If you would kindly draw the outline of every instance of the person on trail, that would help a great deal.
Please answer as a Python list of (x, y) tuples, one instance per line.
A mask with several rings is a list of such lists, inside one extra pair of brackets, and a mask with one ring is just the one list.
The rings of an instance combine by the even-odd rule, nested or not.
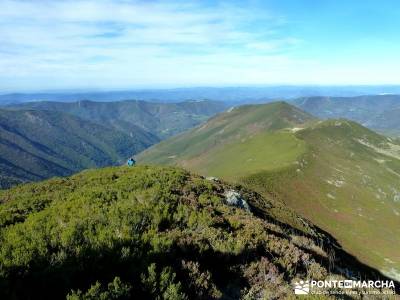
[(127, 165), (130, 166), (134, 166), (136, 162), (135, 161), (133, 158), (131, 158), (127, 161)]

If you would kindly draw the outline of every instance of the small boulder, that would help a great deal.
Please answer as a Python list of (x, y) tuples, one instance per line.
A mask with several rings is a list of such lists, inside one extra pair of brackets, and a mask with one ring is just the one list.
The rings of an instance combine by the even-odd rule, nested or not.
[(233, 190), (229, 190), (224, 193), (226, 200), (226, 201), (228, 205), (235, 206), (239, 208), (245, 209), (245, 210), (250, 212), (251, 211), (250, 207), (246, 201), (237, 191)]
[(206, 180), (216, 182), (220, 182), (219, 178), (215, 177), (206, 177)]

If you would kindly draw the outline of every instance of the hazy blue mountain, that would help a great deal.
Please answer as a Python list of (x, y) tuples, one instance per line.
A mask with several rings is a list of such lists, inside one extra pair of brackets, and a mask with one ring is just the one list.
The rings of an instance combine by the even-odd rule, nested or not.
[(127, 157), (144, 149), (158, 141), (155, 137), (149, 137), (148, 133), (139, 128), (130, 136), (116, 130), (78, 118), (68, 114), (59, 112), (21, 110), (15, 111), (0, 110), (0, 188), (5, 188), (20, 182), (34, 181), (56, 176), (62, 176), (69, 175), (83, 169), (111, 165), (117, 165), (123, 163)]
[(369, 127), (374, 128), (379, 131), (387, 133), (396, 136), (400, 136), (400, 107), (396, 108), (394, 108), (385, 111), (368, 120), (365, 124), (365, 125)]
[(18, 109), (34, 109), (66, 112), (87, 120), (89, 120), (124, 132), (130, 135), (136, 131), (138, 127), (161, 139), (177, 134), (195, 126), (227, 108), (225, 103), (214, 101), (189, 101), (177, 103), (157, 103), (141, 101), (95, 102), (85, 100), (71, 103), (55, 102), (34, 102), (22, 104), (7, 108)]
[(13, 93), (0, 95), (0, 105), (5, 104), (39, 101), (52, 101), (73, 102), (81, 100), (104, 101), (117, 101), (133, 99), (140, 100), (162, 102), (175, 102), (193, 99), (205, 99), (245, 103), (268, 102), (272, 99), (282, 98), (285, 99), (309, 96), (354, 96), (371, 94), (394, 93), (392, 94), (400, 93), (400, 86), (331, 86), (307, 85), (303, 86), (287, 85), (282, 85), (278, 86), (253, 86), (231, 87), (207, 87), (187, 88), (165, 89), (150, 89), (118, 91), (72, 91), (37, 93)]
[(333, 118), (344, 118), (356, 121), (368, 127), (385, 133), (394, 134), (400, 133), (400, 106), (400, 95), (389, 95), (372, 95), (353, 97), (304, 97), (293, 100), (292, 103), (298, 107), (316, 116), (324, 119)]

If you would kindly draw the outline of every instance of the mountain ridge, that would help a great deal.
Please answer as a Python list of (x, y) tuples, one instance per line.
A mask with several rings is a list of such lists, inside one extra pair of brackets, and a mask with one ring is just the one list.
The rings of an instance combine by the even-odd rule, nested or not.
[[(285, 102), (275, 102), (267, 105), (263, 104), (257, 105), (246, 105), (232, 108), (225, 112), (217, 115), (212, 118), (206, 123), (175, 137), (168, 141), (168, 149), (161, 150), (168, 152), (167, 156), (160, 156), (156, 162), (161, 163), (165, 163), (169, 161), (175, 161), (175, 152), (187, 153), (192, 156), (198, 155), (207, 150), (212, 146), (223, 141), (226, 143), (253, 135), (260, 131), (268, 129), (275, 130), (304, 125), (305, 123), (315, 121), (314, 117), (301, 111)], [(137, 156), (139, 160), (144, 156), (151, 156), (152, 151), (156, 151), (153, 156), (158, 156), (157, 151), (167, 143), (163, 142), (152, 147)], [(272, 115), (271, 119), (263, 119), (267, 115)], [(230, 126), (231, 121), (235, 121), (235, 127)], [(190, 153), (191, 148), (196, 149), (194, 153)], [(191, 134), (196, 138), (190, 139)], [(149, 160), (155, 161), (151, 157)]]
[[(226, 143), (218, 134), (219, 130), (213, 119), (202, 126), (214, 129), (208, 139), (214, 141), (198, 148), (193, 141), (203, 141), (201, 134), (195, 129), (177, 138), (165, 141), (137, 155), (138, 163), (157, 163), (181, 166), (205, 176), (213, 176), (243, 184), (265, 196), (271, 197), (293, 208), (300, 214), (336, 237), (345, 248), (365, 262), (378, 268), (393, 278), (400, 278), (400, 258), (393, 245), (400, 244), (398, 228), (400, 228), (400, 194), (397, 187), (400, 174), (400, 145), (394, 140), (374, 132), (352, 121), (341, 119), (324, 121), (311, 119), (302, 124), (297, 123), (287, 124), (281, 120), (276, 110), (271, 109), (275, 104), (266, 104), (262, 110), (277, 115), (252, 114), (255, 118), (248, 117), (249, 122), (245, 127), (234, 118), (225, 126), (232, 128), (230, 143)], [(253, 134), (246, 130), (253, 125), (268, 122), (276, 117), (278, 126), (264, 126)], [(288, 112), (297, 111), (284, 106)], [(181, 148), (186, 143), (191, 146)]]

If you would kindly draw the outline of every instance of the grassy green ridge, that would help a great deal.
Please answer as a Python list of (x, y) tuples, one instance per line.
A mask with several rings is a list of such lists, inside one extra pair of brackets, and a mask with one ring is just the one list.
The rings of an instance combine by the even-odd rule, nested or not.
[[(138, 160), (144, 163), (177, 164), (184, 165), (183, 161), (197, 157), (206, 153), (211, 149), (238, 142), (246, 143), (248, 139), (255, 137), (259, 133), (267, 130), (270, 131), (298, 126), (303, 126), (311, 122), (315, 121), (315, 118), (284, 102), (277, 102), (266, 105), (247, 105), (234, 108), (225, 113), (220, 114), (212, 118), (206, 123), (195, 128), (187, 132), (160, 143), (148, 149), (137, 156)], [(189, 168), (192, 163), (188, 163)]]
[[(23, 185), (7, 190), (0, 191), (0, 299), (233, 299), (294, 299), (292, 282), (301, 279), (345, 279), (349, 276), (375, 278), (383, 278), (375, 271), (359, 264), (354, 258), (345, 255), (331, 238), (298, 216), (299, 222), (307, 223), (311, 234), (304, 234), (268, 214), (266, 210), (258, 210), (259, 205), (272, 206), (268, 199), (237, 185), (233, 186), (223, 182), (210, 181), (178, 168), (138, 166), (133, 168), (117, 167), (85, 171), (71, 177), (57, 178), (42, 182)], [(238, 191), (251, 207), (253, 212), (227, 205), (224, 194), (231, 189)], [(322, 296), (311, 299), (329, 299)]]
[[(363, 261), (377, 268), (396, 279), (400, 279), (400, 257), (397, 250), (400, 245), (400, 199), (398, 187), (400, 170), (400, 152), (392, 149), (400, 148), (385, 137), (379, 135), (353, 122), (341, 120), (323, 122), (299, 132), (295, 135), (309, 145), (310, 151), (297, 165), (291, 169), (292, 176), (279, 176), (277, 180), (272, 181), (268, 178), (275, 176), (260, 173), (244, 179), (251, 187), (262, 186), (262, 182), (275, 182), (267, 188), (272, 191), (298, 212), (313, 222), (334, 235), (346, 249), (356, 255)], [(261, 177), (260, 181), (257, 185), (252, 184), (253, 177)]]
[[(144, 151), (136, 156), (139, 164), (158, 164), (177, 165), (204, 175), (215, 176), (221, 176), (227, 180), (238, 181), (246, 172), (251, 173), (251, 166), (259, 170), (281, 170), (283, 166), (289, 166), (295, 162), (297, 158), (303, 155), (306, 148), (302, 142), (291, 134), (292, 128), (306, 126), (316, 121), (313, 117), (284, 102), (278, 102), (265, 105), (248, 105), (237, 107), (227, 112), (216, 116), (204, 124), (185, 133), (162, 142)], [(274, 203), (273, 207), (269, 208), (269, 213), (299, 229), (308, 232), (307, 228), (285, 209), (280, 200), (268, 195), (270, 202)], [(281, 161), (277, 161), (276, 157), (280, 157)], [(291, 151), (286, 151), (289, 146)], [(249, 154), (257, 154), (250, 157)], [(208, 168), (213, 169), (210, 173)]]
[(133, 136), (129, 136), (121, 132), (59, 112), (37, 111), (16, 111), (0, 110), (0, 188), (5, 188), (18, 183), (35, 180), (40, 180), (54, 176), (66, 176), (83, 169), (122, 163), (127, 157), (146, 148), (155, 141), (149, 139), (139, 131)]
[[(247, 117), (248, 123), (242, 124), (240, 115), (230, 118), (228, 113), (217, 117), (222, 120), (227, 120), (223, 128), (231, 128), (231, 133), (223, 138), (219, 138), (218, 118), (214, 118), (199, 128), (155, 146), (138, 155), (139, 162), (179, 165), (206, 176), (215, 176), (243, 184), (284, 205), (288, 205), (320, 227), (334, 235), (345, 248), (364, 262), (380, 270), (393, 278), (400, 279), (400, 259), (398, 250), (400, 246), (400, 197), (398, 185), (400, 176), (400, 146), (394, 141), (376, 133), (356, 123), (344, 120), (331, 120), (317, 122), (314, 118), (300, 124), (288, 123), (282, 125), (282, 113), (278, 106), (289, 114), (298, 113), (292, 108), (278, 103), (255, 107), (258, 113)], [(252, 135), (245, 128), (254, 128), (258, 124), (278, 119), (277, 126), (263, 126)], [(204, 142), (201, 128), (209, 128)], [(249, 108), (244, 107), (244, 116)], [(290, 216), (284, 220), (291, 222)], [(216, 144), (209, 144), (210, 139)], [(270, 114), (260, 113), (261, 110)], [(186, 142), (188, 147), (182, 147)], [(246, 134), (239, 134), (244, 130)]]

